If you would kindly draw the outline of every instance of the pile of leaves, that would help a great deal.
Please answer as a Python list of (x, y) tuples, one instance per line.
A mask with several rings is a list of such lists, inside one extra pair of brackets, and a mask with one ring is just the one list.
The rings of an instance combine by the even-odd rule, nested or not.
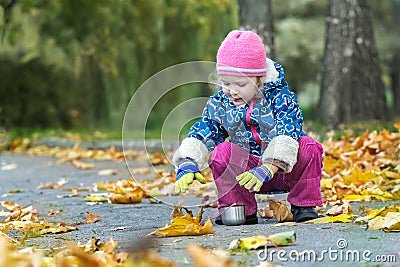
[[(400, 132), (389, 132), (387, 129), (379, 132), (375, 131), (365, 131), (361, 136), (355, 137), (351, 135), (343, 137), (339, 142), (329, 138), (323, 144), (325, 148), (325, 155), (323, 161), (324, 178), (321, 183), (321, 189), (327, 200), (331, 201), (340, 200), (362, 201), (383, 200), (400, 200)], [(394, 126), (400, 131), (400, 123)]]
[(75, 226), (68, 226), (65, 222), (61, 222), (57, 224), (52, 223), (45, 220), (39, 220), (37, 215), (37, 211), (31, 205), (27, 207), (23, 207), (13, 202), (1, 201), (0, 206), (6, 210), (4, 211), (0, 211), (0, 216), (5, 218), (0, 225), (0, 231), (4, 235), (10, 230), (17, 230), (36, 235), (42, 235), (50, 233), (63, 233), (77, 229)]

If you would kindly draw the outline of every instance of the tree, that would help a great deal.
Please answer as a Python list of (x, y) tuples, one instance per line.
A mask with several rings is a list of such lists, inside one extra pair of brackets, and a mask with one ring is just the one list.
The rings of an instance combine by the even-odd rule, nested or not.
[(267, 56), (272, 59), (276, 59), (275, 58), (274, 32), (272, 11), (271, 4), (270, 0), (238, 0), (239, 10), (239, 18), (241, 27), (246, 30), (251, 30), (257, 32), (260, 36), (263, 41), (266, 48)]
[[(395, 54), (392, 59), (390, 66), (391, 66), (391, 72), (390, 72), (392, 83), (392, 89), (394, 101), (394, 110), (397, 115), (400, 115), (400, 67), (398, 63), (400, 60), (400, 50), (399, 46), (397, 46), (397, 50)], [(400, 5), (399, 1), (392, 1), (392, 12), (394, 19), (394, 23), (396, 30), (397, 28), (397, 33), (399, 32), (400, 28), (400, 18), (398, 14), (399, 14), (400, 10)]]
[(381, 72), (373, 32), (370, 11), (365, 0), (330, 0), (329, 5), (329, 10), (330, 14), (327, 24), (327, 29), (322, 74), (321, 89), (319, 109), (322, 122), (332, 127), (336, 127), (339, 123), (359, 120), (378, 119), (383, 119), (387, 118), (388, 113), (383, 82), (381, 78)]

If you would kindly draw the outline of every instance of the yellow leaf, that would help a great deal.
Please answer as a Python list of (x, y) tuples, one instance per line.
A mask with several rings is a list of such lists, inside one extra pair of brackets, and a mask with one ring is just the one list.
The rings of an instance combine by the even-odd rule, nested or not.
[(139, 203), (142, 201), (143, 195), (143, 191), (139, 190), (140, 191), (133, 192), (129, 192), (125, 194), (119, 194), (111, 193), (109, 196), (109, 201), (113, 204), (128, 204)]
[(386, 177), (387, 178), (396, 179), (400, 179), (400, 173), (398, 172), (385, 171), (384, 173)]
[(378, 216), (374, 218), (368, 222), (368, 229), (371, 230), (375, 230), (396, 231), (400, 231), (400, 212), (388, 212), (384, 217), (380, 216)]
[(288, 232), (284, 232), (273, 234), (269, 236), (268, 235), (268, 239), (273, 245), (280, 246), (285, 246), (293, 244), (296, 240), (296, 235), (295, 231), (286, 231)]
[(93, 169), (95, 165), (90, 163), (86, 163), (76, 160), (72, 160), (71, 163), (73, 166), (79, 169), (85, 169), (83, 170), (89, 169)]
[[(183, 216), (179, 216), (172, 218), (172, 223), (163, 228), (158, 229), (150, 234), (150, 235), (166, 237), (181, 236), (202, 235), (209, 234), (213, 234), (214, 232), (211, 221), (212, 220), (208, 219), (203, 226), (200, 224), (201, 216), (194, 217), (189, 214)], [(198, 214), (202, 213), (202, 209)]]
[(245, 249), (247, 250), (256, 249), (266, 245), (269, 243), (269, 239), (265, 236), (258, 235), (256, 236), (249, 237), (243, 238), (239, 238), (232, 241), (231, 242), (229, 246), (229, 249)]
[(331, 179), (322, 179), (320, 184), (321, 186), (321, 188), (326, 189), (331, 189), (333, 187)]
[(280, 246), (285, 246), (293, 244), (296, 240), (296, 235), (295, 231), (288, 231), (286, 232), (282, 232), (270, 235), (269, 237), (259, 235), (250, 237), (236, 239), (232, 241), (229, 246), (229, 249), (244, 249), (246, 250), (257, 249), (263, 246), (269, 245)]
[(46, 227), (40, 230), (39, 231), (40, 234), (44, 234), (51, 233), (55, 234), (56, 233), (65, 233), (71, 231), (76, 230), (76, 227), (70, 226), (50, 226), (52, 227), (47, 226)]
[(108, 190), (109, 186), (104, 182), (98, 182), (96, 183), (95, 184), (95, 189), (100, 190)]
[(378, 216), (382, 216), (382, 217), (386, 216), (387, 213), (391, 212), (395, 212), (400, 211), (400, 206), (399, 208), (395, 205), (391, 205), (383, 207), (380, 209), (376, 209), (370, 210), (366, 216), (360, 217), (355, 220), (355, 222), (366, 222), (373, 219)]
[(85, 197), (84, 200), (92, 202), (104, 202), (108, 201), (108, 198), (106, 198), (102, 196), (99, 196), (92, 195)]
[(341, 215), (334, 216), (332, 217), (328, 216), (311, 220), (304, 222), (306, 223), (317, 224), (336, 223), (346, 223), (351, 222), (352, 215), (348, 214), (339, 214)]

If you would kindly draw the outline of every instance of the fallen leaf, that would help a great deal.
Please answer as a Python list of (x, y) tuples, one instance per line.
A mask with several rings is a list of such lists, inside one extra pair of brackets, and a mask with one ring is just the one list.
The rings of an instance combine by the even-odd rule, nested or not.
[(257, 212), (260, 217), (263, 218), (273, 218), (274, 216), (273, 210), (269, 208), (269, 207), (268, 203), (264, 208), (258, 208)]
[(99, 221), (101, 217), (97, 215), (93, 214), (89, 212), (86, 212), (87, 220), (86, 224), (89, 224)]
[(114, 169), (102, 169), (104, 170), (99, 170), (98, 173), (99, 176), (116, 175), (118, 172), (118, 171)]
[(384, 217), (382, 216), (378, 216), (369, 221), (368, 222), (368, 230), (375, 230), (394, 231), (400, 231), (400, 212), (388, 212)]
[(152, 164), (155, 165), (165, 165), (170, 164), (170, 161), (166, 158), (164, 154), (160, 152), (156, 152), (156, 153), (150, 155), (150, 159)]
[(127, 267), (176, 267), (177, 265), (173, 262), (162, 259), (159, 255), (154, 252), (149, 250), (144, 250), (146, 251), (141, 251), (137, 253), (133, 253), (129, 258), (133, 261), (132, 265), (127, 264)]
[(213, 234), (214, 232), (211, 221), (208, 217), (207, 221), (202, 225), (200, 224), (201, 220), (201, 216), (204, 210), (201, 208), (197, 216), (193, 217), (190, 213), (183, 216), (177, 216), (172, 218), (171, 224), (157, 230), (149, 234), (151, 235), (164, 237), (183, 236), (202, 235), (209, 234)]
[(317, 224), (336, 223), (347, 223), (352, 221), (352, 218), (353, 216), (349, 214), (339, 214), (341, 215), (333, 216), (334, 217), (328, 216), (310, 220), (303, 223)]
[(143, 196), (143, 192), (144, 191), (140, 190), (135, 192), (130, 192), (123, 194), (119, 194), (111, 193), (108, 198), (109, 201), (113, 204), (127, 204), (140, 203), (142, 200)]
[(62, 178), (56, 183), (49, 183), (41, 184), (36, 188), (39, 189), (54, 189), (59, 188), (68, 183), (68, 180), (64, 178)]
[(353, 211), (351, 207), (349, 202), (346, 202), (342, 203), (335, 203), (331, 208), (326, 211), (326, 215), (331, 216), (333, 216), (341, 214), (352, 214)]
[(229, 249), (244, 249), (246, 250), (257, 249), (263, 246), (271, 245), (274, 246), (285, 246), (294, 244), (296, 240), (296, 235), (295, 231), (289, 231), (285, 232), (282, 232), (270, 235), (268, 237), (260, 235), (249, 237), (243, 238), (239, 238), (232, 241), (229, 246)]
[(296, 239), (296, 232), (294, 231), (286, 231), (288, 232), (284, 232), (273, 234), (269, 236), (268, 235), (268, 239), (273, 245), (278, 246), (285, 246), (290, 245), (295, 243)]
[(256, 236), (249, 237), (234, 239), (229, 245), (229, 249), (243, 249), (248, 250), (255, 249), (259, 248), (268, 244), (269, 242), (268, 238), (266, 236), (258, 235)]
[(88, 169), (92, 169), (96, 166), (95, 165), (91, 163), (87, 163), (76, 160), (72, 160), (70, 161), (73, 166), (79, 169), (87, 170)]
[(90, 195), (84, 198), (85, 201), (96, 202), (104, 202), (108, 201), (108, 198), (102, 196)]
[(14, 211), (23, 209), (23, 207), (11, 201), (2, 201), (1, 200), (0, 205), (9, 211), (13, 212)]
[(50, 216), (52, 215), (56, 215), (60, 214), (60, 212), (58, 209), (57, 211), (53, 210), (49, 210), (47, 214)]
[(282, 201), (277, 202), (273, 200), (269, 200), (269, 209), (273, 211), (273, 215), (276, 219), (278, 222), (293, 221), (293, 215), (290, 210), (285, 200), (280, 200)]
[(370, 210), (368, 211), (366, 216), (360, 217), (355, 220), (355, 222), (367, 222), (378, 216), (384, 217), (387, 213), (391, 212), (395, 212), (400, 211), (400, 207), (397, 206), (399, 205), (391, 205), (383, 207), (380, 209), (376, 209)]
[(193, 261), (194, 267), (208, 267), (212, 265), (214, 267), (238, 267), (239, 265), (233, 262), (230, 258), (225, 251), (216, 250), (212, 251), (209, 251), (203, 248), (196, 244), (190, 244), (187, 246), (187, 250)]

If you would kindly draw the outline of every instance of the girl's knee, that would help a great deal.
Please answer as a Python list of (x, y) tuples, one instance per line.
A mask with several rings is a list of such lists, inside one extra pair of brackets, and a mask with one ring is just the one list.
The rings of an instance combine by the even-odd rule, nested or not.
[(220, 166), (221, 163), (226, 164), (229, 162), (231, 155), (231, 145), (233, 145), (229, 142), (223, 142), (219, 144), (218, 144), (211, 153), (208, 162), (210, 166), (217, 164), (219, 164)]

